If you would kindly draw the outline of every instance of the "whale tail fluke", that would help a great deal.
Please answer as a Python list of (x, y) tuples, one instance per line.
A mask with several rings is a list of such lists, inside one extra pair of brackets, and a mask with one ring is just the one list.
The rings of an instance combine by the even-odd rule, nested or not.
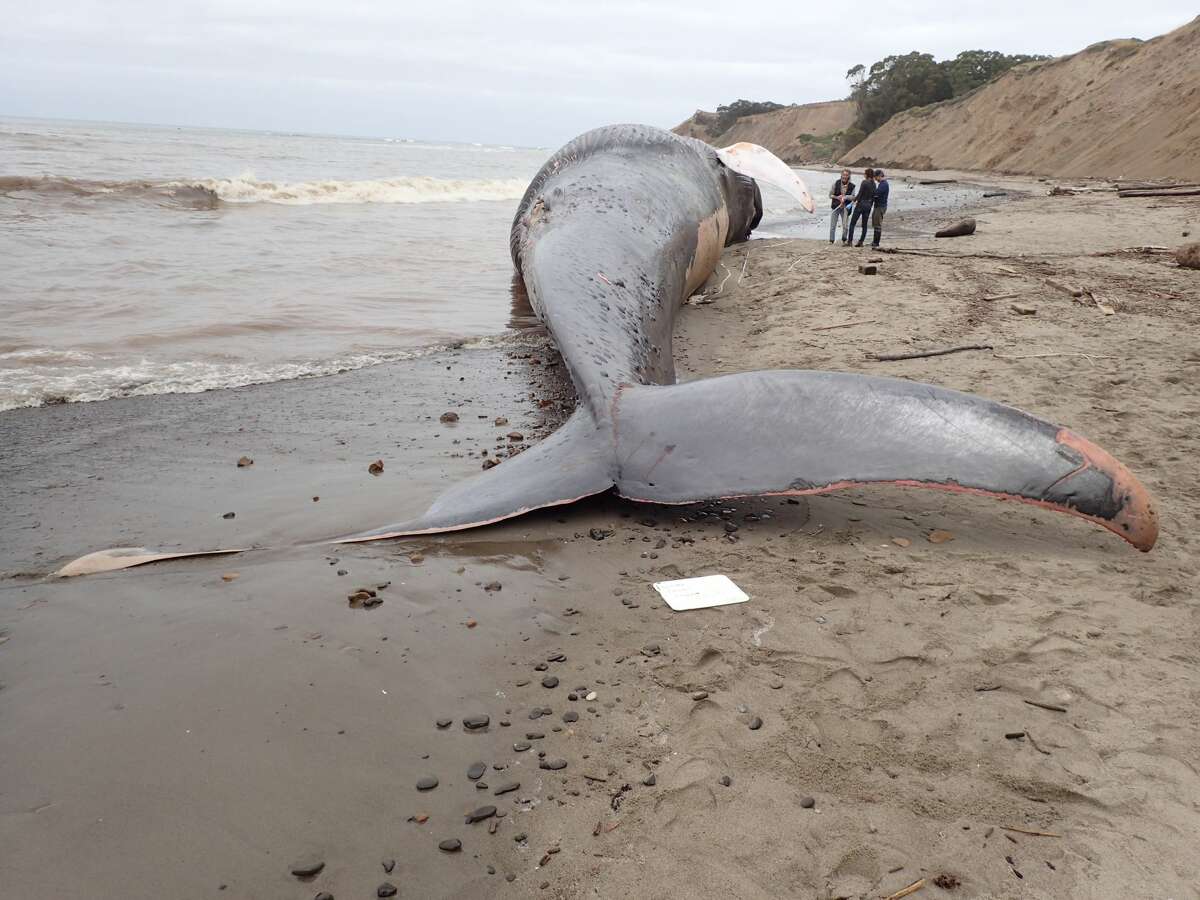
[(617, 490), (622, 497), (649, 502), (678, 503), (749, 495), (818, 494), (849, 487), (886, 483), (971, 493), (1021, 501), (1084, 517), (1114, 532), (1142, 551), (1150, 550), (1158, 536), (1157, 516), (1148, 492), (1129, 471), (1106, 452), (1080, 436), (1015, 409), (971, 395), (906, 380), (816, 371), (760, 371), (724, 376), (672, 386), (626, 388), (617, 409)]
[[(968, 394), (905, 380), (816, 371), (758, 371), (667, 386), (625, 385), (614, 404), (613, 425), (598, 424), (583, 404), (557, 432), (525, 452), (450, 488), (415, 519), (336, 539), (334, 543), (352, 543), (469, 529), (598, 494), (615, 486), (620, 496), (637, 501), (673, 504), (743, 496), (819, 494), (856, 486), (895, 484), (977, 494), (1033, 504), (1092, 520), (1145, 552), (1152, 548), (1158, 535), (1157, 515), (1148, 492), (1128, 469), (1086, 438), (1009, 407)], [(116, 570), (169, 559), (239, 553), (241, 549), (180, 552), (121, 548), (93, 553), (67, 564), (55, 575), (70, 576)]]

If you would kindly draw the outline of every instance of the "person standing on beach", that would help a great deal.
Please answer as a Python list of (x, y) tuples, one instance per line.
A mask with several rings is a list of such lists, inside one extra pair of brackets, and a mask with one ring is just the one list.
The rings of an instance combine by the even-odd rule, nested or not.
[(830, 243), (835, 243), (837, 226), (839, 219), (841, 222), (843, 239), (845, 239), (847, 224), (851, 209), (855, 186), (851, 180), (851, 174), (849, 169), (843, 169), (840, 178), (834, 182), (829, 194), (832, 202), (832, 210), (830, 222)]
[[(875, 174), (875, 188), (873, 198), (871, 221), (873, 228), (873, 239), (872, 248), (878, 248), (880, 244), (882, 231), (882, 221), (887, 209), (890, 187), (882, 169), (876, 169)], [(865, 221), (864, 223), (864, 237), (865, 235)]]
[(874, 172), (873, 168), (867, 168), (854, 200), (854, 211), (850, 219), (849, 231), (844, 232), (844, 243), (849, 246), (852, 242), (857, 223), (861, 217), (862, 223), (862, 232), (856, 246), (862, 247), (865, 239), (875, 191)]

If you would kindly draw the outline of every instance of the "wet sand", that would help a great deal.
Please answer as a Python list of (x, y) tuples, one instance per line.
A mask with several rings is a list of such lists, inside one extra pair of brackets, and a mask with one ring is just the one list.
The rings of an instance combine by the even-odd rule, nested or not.
[[(406, 896), (579, 896), (881, 897), (926, 878), (917, 897), (1197, 896), (1200, 821), (1194, 537), (1200, 506), (1194, 416), (1200, 403), (1196, 276), (1159, 255), (1083, 256), (1144, 243), (1173, 243), (1198, 223), (1195, 203), (1014, 196), (980, 206), (975, 237), (934, 242), (924, 213), (888, 221), (897, 245), (969, 256), (880, 255), (879, 276), (857, 274), (868, 252), (803, 241), (760, 241), (729, 249), (701, 304), (685, 309), (676, 338), (681, 377), (771, 367), (843, 369), (909, 377), (992, 396), (1082, 431), (1129, 464), (1159, 500), (1161, 544), (1144, 556), (1090, 524), (1029, 507), (898, 488), (668, 509), (604, 498), (460, 535), (347, 547), (297, 544), (405, 518), (445, 485), (480, 468), (465, 449), (543, 436), (571, 404), (552, 351), (535, 340), (319, 379), (228, 391), (15, 411), (1, 415), (0, 634), (0, 879), (15, 896), (370, 897), (385, 880)], [(59, 583), (40, 576), (80, 552), (116, 544), (284, 546), (236, 558), (184, 561)], [(738, 607), (674, 614), (657, 599), (652, 581), (718, 572), (731, 576), (752, 598)], [(992, 342), (996, 350), (893, 363), (868, 362), (866, 354)], [(1046, 279), (1091, 288), (1113, 316), (1048, 285)], [(311, 881), (290, 875), (291, 863), (314, 852), (326, 865)], [(351, 610), (347, 594), (375, 587), (383, 605)], [(490, 804), (506, 815), (464, 825), (464, 814)], [(481, 790), (466, 775), (475, 761), (489, 765)], [(481, 733), (462, 726), (475, 713), (491, 717)], [(538, 752), (566, 768), (540, 769)]]

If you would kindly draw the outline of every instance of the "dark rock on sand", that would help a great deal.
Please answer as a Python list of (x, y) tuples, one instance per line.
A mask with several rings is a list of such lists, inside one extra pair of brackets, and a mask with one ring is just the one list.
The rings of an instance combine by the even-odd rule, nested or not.
[(750, 730), (758, 730), (763, 726), (763, 721), (759, 716), (755, 716), (749, 721), (749, 726)]
[(529, 742), (523, 741), (513, 743), (513, 750), (516, 752), (524, 752), (529, 750), (532, 746)]
[(497, 809), (494, 805), (488, 805), (479, 808), (466, 815), (465, 820), (465, 824), (473, 824), (491, 818), (496, 815)]
[(551, 675), (543, 678), (541, 683), (544, 688), (552, 689), (558, 686), (560, 680), (556, 677)]
[(566, 768), (568, 764), (566, 760), (561, 758), (544, 760), (538, 765), (542, 769), (557, 771)]
[(579, 717), (578, 713), (574, 711), (568, 711), (563, 714), (562, 719), (564, 723), (573, 723), (578, 721)]
[(494, 795), (498, 796), (518, 790), (520, 786), (520, 782), (513, 781), (503, 784), (497, 787), (494, 791)]
[(935, 237), (939, 238), (950, 237), (966, 236), (974, 234), (976, 229), (976, 220), (968, 217), (951, 226), (940, 230), (935, 233)]
[(334, 895), (328, 892), (323, 891), (317, 894), (314, 900), (335, 900)]
[(439, 729), (444, 729), (449, 727), (452, 723), (452, 719), (448, 718), (439, 718), (436, 722), (436, 727)]
[(290, 872), (295, 876), (301, 878), (312, 877), (319, 873), (324, 868), (325, 864), (324, 860), (319, 856), (313, 854), (309, 854), (300, 858), (293, 863), (290, 868)]
[(650, 773), (646, 778), (642, 780), (642, 784), (649, 787), (656, 785), (656, 776), (654, 773)]
[(446, 424), (455, 423), (459, 421), (459, 417), (458, 414), (452, 411), (448, 411), (439, 416), (439, 421)]
[(389, 882), (385, 882), (378, 886), (376, 893), (377, 897), (382, 898), (388, 898), (396, 896), (398, 892), (397, 887)]
[(467, 775), (470, 780), (475, 781), (482, 777), (487, 768), (486, 764), (482, 762), (475, 762), (468, 769)]
[(800, 798), (800, 807), (806, 809), (812, 809), (815, 805), (815, 798), (808, 796)]
[(490, 717), (484, 714), (479, 714), (466, 717), (462, 720), (465, 727), (470, 730), (476, 730), (486, 728), (490, 723)]
[(437, 778), (432, 776), (423, 776), (416, 781), (416, 788), (421, 791), (426, 791), (431, 790), (437, 787), (439, 783)]
[(391, 874), (394, 869), (396, 863), (395, 859), (388, 859), (381, 862), (384, 870), (386, 874)]
[(732, 781), (731, 777), (727, 775), (720, 776), (719, 783), (727, 787), (732, 786)]
[(447, 839), (441, 841), (438, 846), (440, 850), (450, 853), (457, 852), (461, 850), (462, 845), (460, 839)]

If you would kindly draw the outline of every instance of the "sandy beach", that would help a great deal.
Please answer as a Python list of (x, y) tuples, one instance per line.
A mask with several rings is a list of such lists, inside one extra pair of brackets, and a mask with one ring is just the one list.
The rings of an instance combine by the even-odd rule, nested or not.
[[(753, 241), (727, 250), (703, 297), (681, 313), (675, 353), (682, 378), (779, 366), (894, 375), (982, 394), (1083, 432), (1127, 464), (1158, 499), (1163, 536), (1147, 555), (1085, 521), (1015, 504), (898, 488), (664, 508), (601, 498), (474, 531), (432, 538), (333, 548), (321, 539), (401, 520), (493, 456), (545, 436), (573, 406), (557, 355), (539, 335), (334, 376), (198, 394), (131, 398), (0, 413), (0, 845), (0, 880), (8, 897), (371, 898), (388, 882), (404, 897), (887, 897), (920, 882), (914, 897), (1200, 897), (1200, 754), (1195, 543), (1199, 520), (1200, 282), (1166, 254), (1123, 250), (1197, 239), (1200, 207), (1186, 199), (1124, 199), (1102, 192), (1050, 197), (1039, 180), (925, 172), (911, 178), (960, 177), (1008, 193), (974, 207), (975, 236), (935, 241), (931, 232), (957, 214), (897, 211), (884, 234), (887, 253), (802, 240)], [(88, 550), (121, 545), (277, 548), (62, 581), (46, 574)], [(725, 573), (751, 596), (743, 605), (674, 614), (651, 588), (655, 580)], [(869, 357), (971, 344), (993, 348), (894, 363)], [(351, 609), (347, 597), (367, 587), (383, 604)]]

